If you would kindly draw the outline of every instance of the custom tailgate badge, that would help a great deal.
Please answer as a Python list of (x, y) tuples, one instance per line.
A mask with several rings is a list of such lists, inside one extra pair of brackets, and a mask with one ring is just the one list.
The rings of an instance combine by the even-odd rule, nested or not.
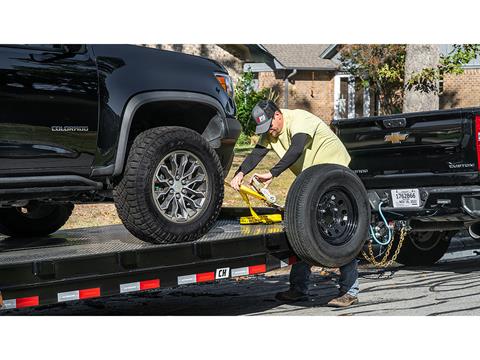
[(407, 134), (401, 134), (398, 132), (396, 132), (389, 135), (386, 135), (384, 139), (385, 142), (390, 142), (393, 144), (399, 144), (407, 139), (409, 135)]

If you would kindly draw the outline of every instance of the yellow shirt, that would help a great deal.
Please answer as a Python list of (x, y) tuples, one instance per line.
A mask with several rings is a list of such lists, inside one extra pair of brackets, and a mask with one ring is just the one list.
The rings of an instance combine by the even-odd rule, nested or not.
[(274, 138), (268, 133), (263, 134), (259, 140), (259, 144), (269, 149), (273, 149), (280, 159), (284, 156), (291, 144), (291, 140), (296, 133), (306, 133), (310, 136), (303, 154), (295, 163), (290, 166), (290, 170), (297, 176), (304, 170), (313, 165), (326, 163), (343, 165), (347, 167), (351, 159), (344, 145), (326, 123), (316, 116), (306, 111), (299, 109), (295, 110), (281, 109), (284, 121), (283, 129), (278, 137)]

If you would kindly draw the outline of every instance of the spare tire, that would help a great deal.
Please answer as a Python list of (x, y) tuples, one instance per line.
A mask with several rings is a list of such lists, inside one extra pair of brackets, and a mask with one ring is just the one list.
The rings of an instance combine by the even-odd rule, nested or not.
[(302, 172), (293, 183), (287, 195), (285, 211), (285, 224), (287, 237), (295, 253), (303, 260), (312, 265), (332, 267), (337, 267), (345, 265), (355, 258), (361, 250), (368, 237), (368, 228), (370, 220), (370, 208), (367, 193), (363, 184), (356, 174), (348, 168), (340, 165), (332, 164), (321, 164), (310, 167)]

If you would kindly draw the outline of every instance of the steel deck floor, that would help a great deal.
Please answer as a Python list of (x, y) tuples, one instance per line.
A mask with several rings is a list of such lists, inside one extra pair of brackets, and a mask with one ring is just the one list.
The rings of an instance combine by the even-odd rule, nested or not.
[[(160, 247), (167, 247), (184, 246), (186, 244), (156, 245), (144, 242), (130, 234), (123, 225), (105, 226), (59, 231), (47, 237), (18, 238), (0, 237), (0, 266), (18, 263), (27, 263), (33, 261), (51, 260), (116, 252), (120, 252)], [(267, 225), (240, 225), (238, 219), (218, 220), (207, 234), (194, 242), (213, 242), (238, 238), (248, 241), (248, 237), (284, 232), (282, 223)]]

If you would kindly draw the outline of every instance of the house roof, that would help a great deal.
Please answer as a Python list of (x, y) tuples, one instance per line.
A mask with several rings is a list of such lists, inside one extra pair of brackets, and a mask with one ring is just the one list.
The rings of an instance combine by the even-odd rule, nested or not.
[(261, 46), (267, 50), (284, 68), (291, 69), (306, 69), (329, 70), (334, 70), (338, 69), (338, 64), (329, 59), (323, 59), (319, 56), (328, 49), (329, 44), (261, 44)]

